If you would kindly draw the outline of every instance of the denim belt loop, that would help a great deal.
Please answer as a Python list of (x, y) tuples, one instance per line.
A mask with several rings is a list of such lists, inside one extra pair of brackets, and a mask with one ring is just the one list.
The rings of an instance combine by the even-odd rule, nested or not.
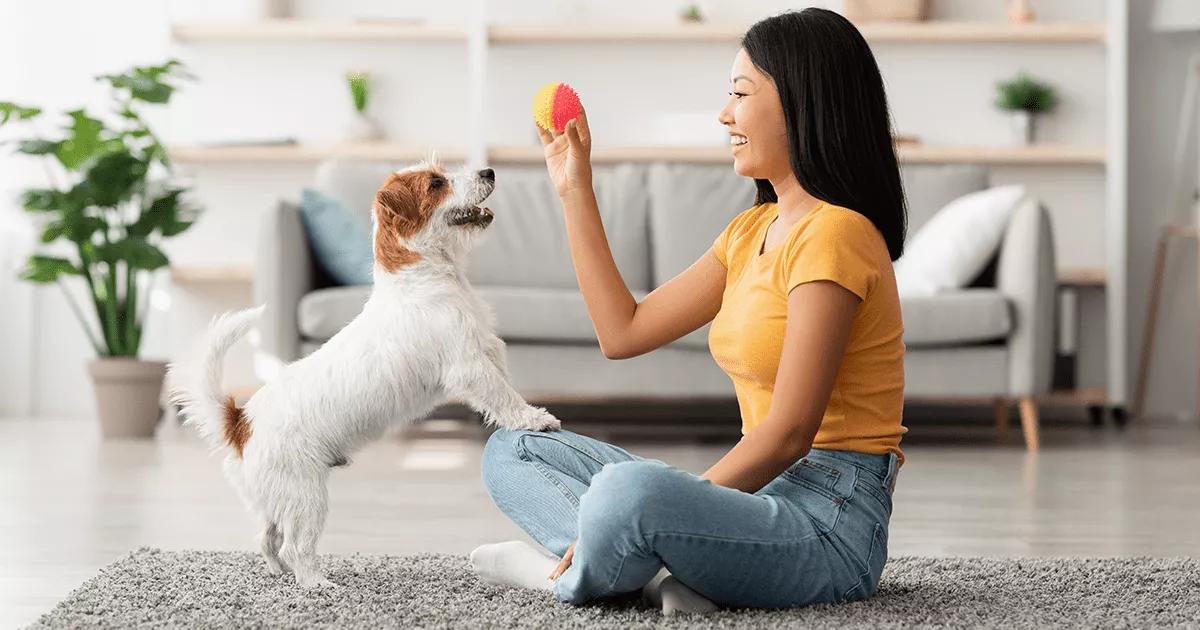
[(896, 453), (890, 451), (888, 461), (888, 471), (882, 485), (887, 489), (889, 493), (893, 493), (895, 488), (895, 484), (898, 471), (898, 457)]

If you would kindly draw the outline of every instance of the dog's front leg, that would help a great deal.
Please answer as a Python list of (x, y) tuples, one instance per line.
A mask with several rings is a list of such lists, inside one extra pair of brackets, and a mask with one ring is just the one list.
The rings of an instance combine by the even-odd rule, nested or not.
[(561, 428), (560, 421), (543, 408), (529, 405), (507, 380), (502, 361), (499, 365), (486, 352), (480, 351), (457, 361), (449, 367), (443, 382), (448, 396), (466, 403), (484, 416), (485, 423), (509, 429), (525, 429), (539, 431)]

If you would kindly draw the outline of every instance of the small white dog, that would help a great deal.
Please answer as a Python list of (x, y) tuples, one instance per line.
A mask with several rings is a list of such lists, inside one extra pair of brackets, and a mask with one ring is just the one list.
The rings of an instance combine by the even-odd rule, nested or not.
[(331, 467), (347, 464), (351, 453), (395, 425), (420, 419), (446, 400), (462, 401), (483, 414), (487, 423), (513, 429), (547, 430), (561, 428), (558, 420), (544, 409), (528, 405), (508, 383), (503, 342), (494, 334), (494, 316), (487, 304), (475, 295), (466, 277), (466, 256), (475, 235), (491, 224), (492, 211), (478, 206), (496, 187), (493, 169), (445, 174), (439, 164), (425, 162), (392, 174), (377, 193), (373, 209), (374, 285), (362, 312), (315, 352), (286, 366), (276, 379), (260, 388), (242, 409), (221, 392), (222, 361), (227, 349), (259, 320), (263, 306), (215, 317), (202, 343), (198, 361), (170, 365), (168, 377), (171, 400), (216, 450), (227, 451), (223, 471), (246, 505), (262, 519), (261, 549), (272, 574), (291, 569), (301, 587), (334, 586), (318, 569), (316, 548), (327, 516), (327, 477)]

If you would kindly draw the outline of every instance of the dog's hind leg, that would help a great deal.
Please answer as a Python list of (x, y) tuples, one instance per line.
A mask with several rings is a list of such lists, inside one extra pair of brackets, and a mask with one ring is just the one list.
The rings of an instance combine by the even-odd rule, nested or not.
[(288, 492), (293, 495), (284, 498), (287, 503), (281, 511), (279, 525), (283, 527), (284, 540), (280, 552), (280, 559), (291, 567), (298, 583), (302, 588), (337, 586), (323, 576), (319, 568), (316, 548), (327, 517), (327, 488), (323, 476), (314, 476), (292, 486)]
[(283, 534), (278, 525), (266, 517), (262, 517), (263, 528), (259, 535), (259, 540), (262, 553), (267, 565), (268, 573), (276, 576), (292, 569), (283, 563), (279, 555), (280, 550), (283, 540)]

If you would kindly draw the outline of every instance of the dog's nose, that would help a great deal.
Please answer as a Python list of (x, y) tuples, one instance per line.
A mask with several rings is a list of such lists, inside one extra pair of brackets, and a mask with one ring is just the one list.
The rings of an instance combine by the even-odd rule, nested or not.
[(495, 180), (495, 174), (493, 168), (487, 168), (479, 171), (479, 174), (482, 178), (493, 181)]

